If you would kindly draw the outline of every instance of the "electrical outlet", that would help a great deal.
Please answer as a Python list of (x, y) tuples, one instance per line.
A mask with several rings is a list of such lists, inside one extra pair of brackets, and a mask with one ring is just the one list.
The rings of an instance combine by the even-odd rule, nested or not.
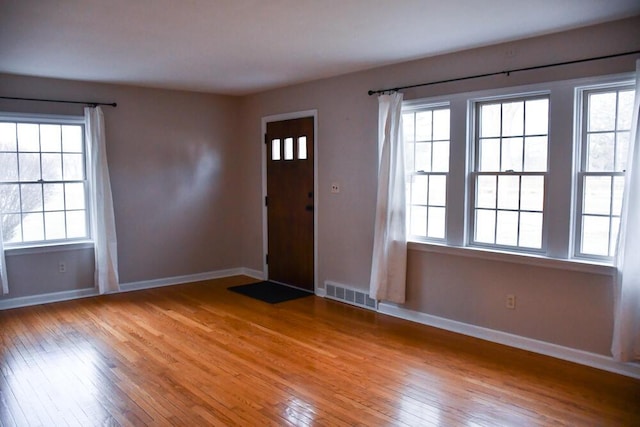
[(335, 182), (331, 183), (331, 193), (340, 193), (340, 185), (338, 182)]
[(66, 263), (61, 261), (58, 266), (59, 268), (59, 273), (66, 273)]
[(512, 294), (510, 294), (506, 296), (506, 300), (505, 307), (508, 309), (515, 309), (516, 307), (516, 296)]

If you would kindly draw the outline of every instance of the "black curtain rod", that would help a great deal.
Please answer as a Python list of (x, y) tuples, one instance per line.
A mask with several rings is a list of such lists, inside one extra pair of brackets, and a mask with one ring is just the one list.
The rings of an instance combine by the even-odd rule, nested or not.
[(27, 101), (49, 102), (56, 103), (79, 104), (81, 104), (92, 107), (101, 106), (106, 106), (117, 107), (117, 103), (88, 102), (78, 101), (58, 100), (46, 99), (30, 98), (14, 97), (0, 96), (0, 99)]
[(546, 68), (573, 64), (586, 62), (606, 59), (635, 54), (640, 54), (640, 50), (633, 51), (602, 56), (583, 59), (562, 62), (536, 66), (527, 67), (496, 72), (475, 75), (464, 77), (411, 85), (403, 86), (394, 88), (378, 90), (369, 90), (367, 95), (381, 94), (387, 92), (395, 92), (406, 89), (452, 82), (462, 81), (466, 80), (486, 77), (504, 74), (508, 76), (512, 73)]

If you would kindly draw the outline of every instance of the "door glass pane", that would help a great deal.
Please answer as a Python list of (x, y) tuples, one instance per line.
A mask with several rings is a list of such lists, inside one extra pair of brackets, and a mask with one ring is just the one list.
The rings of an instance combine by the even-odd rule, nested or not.
[(294, 150), (293, 145), (293, 138), (289, 137), (290, 138), (285, 138), (284, 143), (284, 159), (287, 160), (293, 160), (294, 156), (293, 154)]
[(307, 140), (306, 136), (303, 136), (298, 138), (298, 159), (307, 159)]
[(280, 139), (273, 139), (272, 142), (272, 152), (271, 159), (274, 160), (280, 160), (281, 158), (281, 143)]

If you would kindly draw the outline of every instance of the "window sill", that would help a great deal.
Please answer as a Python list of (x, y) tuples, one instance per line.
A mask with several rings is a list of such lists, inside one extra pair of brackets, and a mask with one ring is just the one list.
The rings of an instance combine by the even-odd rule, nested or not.
[(78, 241), (74, 242), (49, 244), (41, 244), (30, 246), (23, 245), (15, 247), (4, 247), (6, 257), (7, 256), (15, 256), (45, 253), (71, 251), (89, 249), (93, 249), (95, 244), (91, 241)]
[(615, 272), (615, 267), (609, 264), (577, 260), (559, 259), (550, 258), (528, 254), (519, 254), (488, 250), (483, 248), (469, 247), (457, 247), (428, 242), (412, 241), (408, 241), (408, 249), (416, 251), (437, 253), (449, 255), (476, 258), (494, 261), (506, 262), (566, 270), (610, 276), (613, 276)]

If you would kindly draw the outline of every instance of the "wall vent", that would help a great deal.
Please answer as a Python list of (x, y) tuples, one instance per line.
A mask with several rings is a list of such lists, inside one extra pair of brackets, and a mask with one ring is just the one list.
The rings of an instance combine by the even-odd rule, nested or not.
[(378, 305), (376, 300), (370, 298), (368, 294), (360, 290), (356, 290), (334, 282), (325, 282), (325, 297), (331, 299), (357, 306), (371, 310), (377, 311)]

